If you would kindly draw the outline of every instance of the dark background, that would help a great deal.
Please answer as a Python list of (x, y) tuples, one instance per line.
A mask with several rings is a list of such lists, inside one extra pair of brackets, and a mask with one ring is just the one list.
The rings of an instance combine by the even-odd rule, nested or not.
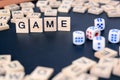
[[(104, 13), (103, 13), (100, 15), (95, 16), (97, 15), (88, 14), (87, 12), (84, 14), (82, 14), (74, 13), (70, 11), (71, 12), (67, 14), (63, 14), (59, 13), (58, 16), (70, 16), (71, 18), (71, 31), (69, 32), (58, 32), (60, 31), (54, 32), (49, 32), (37, 33), (21, 34), (17, 34), (15, 30), (15, 24), (11, 24), (9, 21), (10, 28), (9, 30), (3, 31), (0, 32), (0, 54), (11, 54), (12, 56), (12, 60), (18, 60), (22, 63), (25, 68), (25, 70), (26, 74), (30, 74), (37, 66), (43, 66), (50, 67), (54, 68), (55, 71), (53, 75), (54, 77), (59, 71), (60, 73), (61, 69), (71, 64), (73, 60), (74, 60), (83, 56), (87, 57), (93, 60), (97, 61), (99, 60), (94, 57), (94, 52), (95, 52), (92, 48), (92, 41), (87, 39), (86, 40), (85, 44), (81, 46), (74, 46), (72, 43), (72, 32), (76, 30), (81, 30), (85, 32), (88, 27), (94, 25), (94, 19), (100, 17), (105, 19), (106, 23), (106, 27), (104, 31), (100, 34), (106, 38), (106, 47), (108, 47), (110, 48), (118, 51), (118, 48), (120, 44), (112, 44), (108, 42), (108, 33), (110, 29), (115, 28), (119, 29), (120, 27), (120, 18), (108, 18), (106, 14)], [(120, 77), (114, 76), (112, 75), (110, 79), (108, 79), (109, 80), (120, 80)], [(37, 12), (40, 10), (37, 8), (35, 8), (35, 12)], [(100, 77), (100, 80), (107, 80), (107, 79), (101, 79)], [(42, 18), (44, 17), (42, 13)]]

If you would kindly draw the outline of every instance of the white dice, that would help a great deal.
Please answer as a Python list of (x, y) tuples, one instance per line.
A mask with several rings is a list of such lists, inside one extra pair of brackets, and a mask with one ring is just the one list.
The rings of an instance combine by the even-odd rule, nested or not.
[(86, 37), (91, 40), (96, 36), (100, 36), (100, 32), (101, 33), (99, 29), (97, 27), (91, 26), (92, 27), (88, 27), (86, 31)]
[(108, 38), (109, 42), (113, 43), (117, 43), (120, 42), (120, 30), (116, 29), (111, 29), (109, 32)]
[(76, 45), (81, 45), (85, 43), (85, 35), (83, 31), (74, 31), (73, 34), (73, 44)]
[(98, 37), (94, 37), (93, 40), (93, 50), (97, 51), (101, 50), (105, 48), (105, 38), (101, 36), (96, 36)]
[(94, 19), (94, 26), (96, 27), (101, 31), (105, 29), (105, 20), (102, 18), (98, 18)]

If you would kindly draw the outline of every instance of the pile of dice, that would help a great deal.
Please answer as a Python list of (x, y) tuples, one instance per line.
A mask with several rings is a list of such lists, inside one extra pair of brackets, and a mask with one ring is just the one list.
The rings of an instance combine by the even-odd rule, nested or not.
[[(93, 47), (93, 49), (96, 51), (103, 50), (101, 49), (105, 48), (105, 43), (106, 45), (105, 40), (106, 39), (102, 36), (101, 35), (101, 30), (102, 32), (105, 28), (105, 20), (102, 18), (97, 18), (95, 19), (94, 20), (94, 26), (91, 26), (87, 28), (86, 33), (86, 38), (90, 40), (94, 40), (92, 41)], [(85, 43), (85, 33), (82, 31), (74, 31), (73, 34), (73, 44), (76, 45), (81, 45)], [(108, 41), (112, 43), (116, 43), (120, 42), (120, 31), (117, 29), (111, 29), (109, 32), (108, 37)]]

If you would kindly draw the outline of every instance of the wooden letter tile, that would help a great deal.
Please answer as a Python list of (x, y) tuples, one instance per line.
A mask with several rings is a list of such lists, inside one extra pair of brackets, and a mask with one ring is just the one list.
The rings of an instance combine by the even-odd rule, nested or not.
[(42, 0), (40, 1), (41, 0), (37, 1), (36, 6), (38, 7), (45, 6), (49, 3), (48, 2), (47, 0)]
[(41, 6), (39, 8), (42, 13), (43, 13), (47, 10), (51, 9), (51, 8), (48, 4), (47, 6), (45, 5)]
[(23, 80), (23, 78), (25, 74), (24, 72), (8, 72), (5, 77), (5, 80)]
[(104, 0), (99, 0), (99, 3), (106, 4), (107, 4), (112, 0), (108, 0), (102, 1)]
[(3, 64), (8, 63), (11, 61), (11, 55), (0, 55), (0, 64), (1, 64), (5, 63)]
[(8, 9), (0, 9), (0, 15), (3, 16), (9, 16), (10, 18), (10, 10)]
[(63, 67), (62, 73), (67, 76), (72, 77), (74, 79), (75, 78), (82, 73), (86, 72), (87, 70), (86, 71), (86, 66), (83, 66), (85, 67), (75, 64), (71, 64), (73, 65), (68, 66), (64, 68)]
[(85, 3), (84, 6), (86, 6), (88, 8), (95, 7), (99, 7), (99, 4), (95, 2), (87, 2), (89, 3)]
[[(0, 79), (1, 77), (5, 77), (6, 71), (5, 69), (4, 66), (6, 63), (0, 64)], [(0, 80), (1, 80), (1, 79)]]
[(73, 12), (81, 13), (85, 13), (85, 12), (87, 9), (87, 7), (83, 6), (78, 5), (80, 6), (76, 6), (73, 8)]
[(57, 16), (57, 9), (47, 9), (44, 14), (46, 16)]
[(105, 48), (102, 50), (97, 52), (96, 51), (94, 55), (95, 57), (100, 59), (101, 58), (114, 57), (118, 56), (117, 55), (117, 51), (113, 50), (109, 48)]
[(115, 9), (115, 7), (111, 5), (104, 5), (100, 7), (106, 12), (109, 12), (107, 11), (111, 10)]
[(71, 18), (69, 17), (58, 17), (58, 31), (70, 31), (71, 29)]
[(54, 70), (53, 68), (44, 67), (40, 66), (38, 66), (32, 73), (30, 76), (32, 76), (30, 77), (36, 80), (48, 80), (51, 76), (53, 74)]
[(56, 31), (56, 27), (57, 29), (56, 25), (57, 27), (56, 22), (56, 17), (45, 17), (44, 20), (44, 29), (45, 33), (47, 31)]
[(35, 12), (34, 13), (30, 13), (25, 17), (30, 18), (40, 18), (41, 17), (41, 13)]
[(99, 0), (89, 0), (89, 2), (97, 2), (98, 4)]
[(27, 18), (23, 18), (21, 19), (17, 19), (16, 22), (16, 33), (29, 33), (28, 23), (28, 19)]
[(120, 2), (118, 1), (111, 0), (108, 4), (107, 2), (108, 5), (117, 6)]
[(9, 25), (8, 24), (0, 23), (0, 31), (7, 30), (9, 29)]
[(113, 70), (113, 72), (112, 73), (117, 76), (120, 76), (120, 59), (118, 57), (117, 61), (118, 60), (116, 65), (114, 65)]
[(55, 1), (51, 0), (53, 1), (49, 2), (50, 7), (54, 8), (58, 8), (61, 4), (61, 1)]
[(60, 5), (58, 9), (58, 12), (64, 13), (68, 13), (71, 8), (71, 6), (69, 5)]
[(43, 32), (43, 26), (42, 19), (40, 18), (30, 18), (30, 32)]
[(23, 80), (35, 80), (33, 77), (32, 79), (30, 75), (26, 75)]
[(57, 74), (52, 80), (74, 80), (70, 77), (65, 75), (61, 72)]
[(24, 68), (19, 61), (15, 60), (17, 61), (13, 61), (5, 65), (5, 68), (7, 72), (24, 72)]
[(109, 18), (110, 17), (120, 17), (120, 13), (119, 10), (115, 9), (111, 10), (110, 10), (106, 12)]
[(17, 23), (15, 22), (19, 19), (23, 19), (25, 17), (21, 17), (17, 16), (19, 17), (15, 17), (10, 20), (12, 24), (13, 23)]
[(77, 64), (83, 66), (87, 67), (86, 68), (86, 70), (88, 70), (94, 66), (95, 64), (96, 66), (96, 62), (90, 59), (85, 57), (82, 57), (78, 59), (74, 61), (73, 60), (73, 64)]
[(4, 23), (8, 23), (8, 22), (10, 18), (9, 16), (0, 16), (0, 22)]
[(112, 70), (112, 66), (108, 65), (97, 65), (99, 64), (96, 65), (93, 67), (92, 68), (90, 71), (91, 74), (95, 76), (108, 79), (109, 78), (110, 78)]
[(117, 64), (117, 58), (102, 58), (100, 59), (98, 64), (103, 65), (111, 65), (113, 67), (115, 67), (113, 66)]
[(97, 15), (101, 14), (103, 11), (103, 9), (95, 7), (92, 7), (88, 9), (88, 13), (94, 14)]
[(76, 78), (75, 80), (98, 80), (98, 77), (85, 73), (83, 73), (77, 77)]
[(84, 4), (85, 3), (79, 0), (75, 0), (77, 1), (73, 1), (71, 5), (72, 7), (79, 6), (83, 6)]
[(23, 2), (25, 3), (20, 3), (20, 6), (23, 8), (34, 8), (36, 6), (31, 2)]
[(22, 10), (25, 16), (26, 14), (26, 17), (29, 13), (33, 13), (34, 12), (33, 8), (22, 8)]
[(22, 11), (12, 11), (12, 17), (14, 17), (14, 18), (19, 16), (20, 17), (24, 17), (24, 15)]
[(20, 8), (21, 7), (16, 4), (11, 4), (3, 7), (5, 8), (3, 9), (8, 9), (12, 11), (14, 11), (20, 9)]

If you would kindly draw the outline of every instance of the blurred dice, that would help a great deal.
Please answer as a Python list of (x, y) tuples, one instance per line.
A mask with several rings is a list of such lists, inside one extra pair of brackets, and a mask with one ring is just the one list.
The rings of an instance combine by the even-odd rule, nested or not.
[(96, 27), (101, 31), (105, 29), (105, 20), (102, 18), (98, 18), (94, 19), (94, 26)]
[(120, 30), (116, 29), (112, 29), (109, 31), (108, 38), (109, 42), (114, 43), (119, 43), (120, 41)]
[(91, 26), (92, 27), (88, 27), (86, 31), (86, 37), (91, 40), (96, 36), (100, 36), (100, 31), (97, 27)]
[(81, 45), (85, 43), (85, 35), (83, 31), (74, 31), (73, 34), (73, 44), (76, 45)]
[(101, 36), (96, 36), (98, 37), (94, 37), (93, 40), (93, 50), (97, 51), (101, 50), (105, 48), (105, 38)]

